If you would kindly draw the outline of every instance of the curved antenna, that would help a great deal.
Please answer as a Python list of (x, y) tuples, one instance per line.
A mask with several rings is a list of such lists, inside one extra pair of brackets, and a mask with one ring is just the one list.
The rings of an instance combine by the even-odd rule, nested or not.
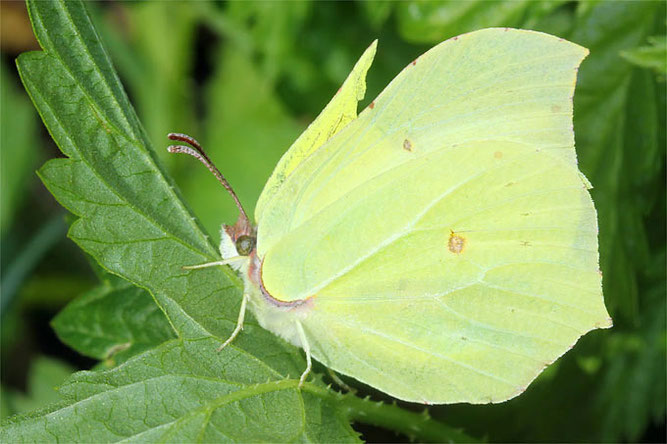
[(233, 198), (240, 213), (240, 218), (250, 226), (250, 221), (240, 201), (231, 186), (211, 160), (207, 155), (197, 140), (190, 136), (179, 133), (169, 133), (167, 137), (171, 140), (184, 142), (192, 146), (191, 147), (182, 145), (172, 145), (167, 148), (170, 153), (184, 153), (193, 156), (206, 166)]

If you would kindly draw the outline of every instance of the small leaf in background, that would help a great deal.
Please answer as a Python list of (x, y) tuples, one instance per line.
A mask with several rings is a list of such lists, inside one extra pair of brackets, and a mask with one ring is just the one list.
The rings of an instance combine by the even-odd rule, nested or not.
[(45, 356), (40, 356), (33, 361), (27, 377), (27, 390), (25, 394), (7, 390), (3, 388), (2, 398), (3, 410), (2, 419), (9, 414), (23, 414), (46, 407), (63, 399), (57, 390), (58, 386), (64, 382), (74, 371), (71, 366), (61, 361)]
[(235, 23), (240, 28), (245, 28), (253, 41), (252, 53), (246, 55), (259, 58), (259, 66), (263, 79), (273, 85), (283, 70), (290, 69), (290, 62), (295, 47), (301, 37), (301, 25), (309, 14), (312, 7), (308, 1), (290, 2), (245, 2), (233, 1), (227, 3), (224, 14), (227, 19)]
[(638, 66), (654, 70), (658, 74), (664, 75), (667, 74), (667, 36), (652, 36), (647, 39), (649, 44), (621, 52), (621, 55), (630, 62)]
[(154, 347), (175, 337), (172, 327), (149, 293), (118, 278), (112, 277), (97, 287), (83, 294), (68, 304), (52, 321), (52, 325), (61, 340), (75, 350), (84, 355), (104, 361), (105, 365), (111, 367), (120, 363), (132, 356)]
[(397, 3), (389, 0), (378, 0), (374, 1), (357, 1), (357, 4), (366, 17), (371, 26), (375, 30), (379, 30), (382, 26), (389, 18), (396, 4)]

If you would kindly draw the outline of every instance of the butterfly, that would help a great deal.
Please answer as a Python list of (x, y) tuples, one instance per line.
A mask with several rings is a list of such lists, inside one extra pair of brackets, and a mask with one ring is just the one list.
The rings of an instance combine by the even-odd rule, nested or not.
[(305, 351), (307, 366), (299, 382), (303, 385), (311, 368), (311, 356), (335, 371), (348, 375), (402, 400), (432, 404), (501, 402), (520, 394), (543, 369), (572, 347), (578, 338), (592, 329), (612, 326), (604, 304), (598, 260), (597, 215), (588, 189), (592, 187), (577, 167), (572, 117), (577, 69), (589, 50), (545, 33), (493, 27), (447, 39), (408, 64), (358, 116), (356, 103), (365, 96), (365, 78), (376, 51), (376, 41), (366, 50), (329, 104), (282, 157), (257, 201), (254, 226), (234, 192), (194, 138), (173, 132), (169, 138), (189, 144), (169, 146), (169, 151), (190, 154), (205, 164), (232, 195), (241, 213), (235, 225), (222, 225), (221, 261), (187, 267), (196, 268), (229, 264), (243, 276), (245, 285), (237, 326), (221, 350), (240, 333), (248, 304), (262, 326)]

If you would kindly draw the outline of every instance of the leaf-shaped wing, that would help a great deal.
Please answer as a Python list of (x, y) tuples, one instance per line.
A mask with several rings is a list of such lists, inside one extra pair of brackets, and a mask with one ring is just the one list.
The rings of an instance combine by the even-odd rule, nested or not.
[(263, 260), (262, 277), (265, 288), (273, 297), (286, 301), (313, 298), (313, 308), (303, 322), (315, 356), (324, 363), (402, 399), (426, 402), (500, 402), (518, 394), (544, 367), (566, 351), (586, 331), (611, 325), (602, 297), (598, 266), (596, 213), (585, 180), (577, 168), (572, 127), (572, 101), (577, 69), (588, 50), (547, 34), (509, 29), (486, 29), (457, 37), (436, 46), (404, 69), (366, 111), (300, 165), (267, 209), (258, 229), (258, 253)]

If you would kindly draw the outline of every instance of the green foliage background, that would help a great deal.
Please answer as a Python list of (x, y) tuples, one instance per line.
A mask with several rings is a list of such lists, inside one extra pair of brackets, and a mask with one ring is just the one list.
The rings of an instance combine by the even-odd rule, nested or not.
[[(136, 110), (145, 133), (120, 101), (89, 115), (65, 100), (49, 104), (57, 115), (78, 115), (83, 123), (48, 128), (68, 156), (83, 162), (52, 161), (39, 172), (47, 187), (79, 218), (69, 234), (94, 260), (65, 238), (66, 226), (72, 224), (33, 173), (47, 158), (60, 157), (21, 86), (11, 59), (17, 55), (3, 45), (0, 100), (2, 279), (2, 417), (40, 411), (14, 418), (2, 428), (7, 438), (113, 440), (132, 436), (136, 439), (223, 439), (218, 435), (196, 434), (196, 406), (210, 401), (201, 381), (224, 375), (230, 384), (242, 384), (249, 396), (234, 411), (209, 405), (212, 424), (257, 424), (245, 435), (225, 431), (228, 440), (355, 440), (348, 421), (369, 441), (404, 440), (408, 434), (420, 440), (559, 441), (631, 441), (664, 439), (666, 394), (665, 105), (666, 50), (664, 2), (544, 1), (480, 2), (206, 2), (86, 3), (87, 9)], [(168, 270), (145, 270), (139, 250), (122, 250), (136, 233), (148, 233), (150, 220), (189, 243), (175, 260), (189, 263), (214, 254), (183, 206), (166, 212), (137, 191), (174, 197), (169, 183), (135, 181), (123, 200), (131, 213), (85, 201), (81, 189), (98, 187), (96, 197), (114, 177), (85, 180), (90, 171), (104, 171), (103, 161), (90, 158), (80, 146), (121, 147), (127, 155), (128, 176), (166, 169), (215, 245), (220, 224), (236, 220), (232, 202), (206, 170), (190, 159), (166, 155), (167, 132), (191, 133), (202, 142), (250, 211), (279, 156), (327, 103), (367, 44), (379, 37), (378, 54), (369, 74), (368, 103), (404, 65), (438, 42), (464, 32), (490, 26), (512, 26), (549, 32), (588, 47), (592, 51), (581, 67), (575, 97), (575, 131), (580, 167), (591, 181), (600, 223), (600, 249), (606, 303), (615, 322), (614, 328), (589, 334), (518, 397), (501, 405), (432, 407), (425, 416), (406, 404), (377, 406), (352, 395), (339, 396), (326, 388), (327, 376), (317, 378), (305, 395), (299, 395), (284, 377), (303, 366), (301, 354), (251, 325), (240, 340), (237, 362), (220, 361), (204, 332), (224, 337), (236, 316), (238, 281), (231, 275), (176, 276)], [(36, 103), (47, 103), (70, 85), (74, 104), (78, 84), (33, 53), (20, 61), (24, 81)], [(105, 140), (94, 134), (103, 120), (153, 146), (162, 168), (146, 162), (141, 171), (133, 170), (145, 150), (109, 130)], [(132, 418), (146, 409), (154, 409), (153, 425), (178, 417), (183, 426), (171, 435), (156, 435), (157, 425), (142, 436)], [(78, 80), (91, 98), (116, 97), (112, 87), (106, 97), (89, 76)], [(95, 231), (95, 227), (123, 218), (137, 230)], [(93, 396), (129, 406), (124, 416), (91, 401)], [(96, 60), (74, 44), (62, 60)], [(185, 299), (189, 291), (201, 295), (208, 288), (216, 292), (212, 301)], [(80, 357), (54, 341), (48, 322), (57, 313), (51, 324), (60, 340), (89, 360)], [(95, 420), (113, 433), (74, 427)], [(58, 41), (44, 31), (40, 40), (57, 53)], [(114, 239), (118, 250), (103, 248), (93, 237)], [(122, 389), (139, 383), (145, 392), (143, 398)], [(364, 386), (358, 394), (392, 401)], [(59, 423), (47, 423), (51, 411), (67, 417)], [(259, 413), (283, 424), (270, 430)], [(207, 390), (226, 396), (217, 379)], [(72, 31), (68, 24), (54, 19), (49, 25)], [(150, 386), (157, 371), (166, 384)], [(266, 381), (286, 385), (276, 392)], [(67, 410), (74, 404), (87, 406), (79, 411)], [(93, 372), (70, 374), (75, 370), (93, 368)], [(159, 402), (173, 404), (162, 413)], [(52, 92), (40, 99), (34, 91)]]

